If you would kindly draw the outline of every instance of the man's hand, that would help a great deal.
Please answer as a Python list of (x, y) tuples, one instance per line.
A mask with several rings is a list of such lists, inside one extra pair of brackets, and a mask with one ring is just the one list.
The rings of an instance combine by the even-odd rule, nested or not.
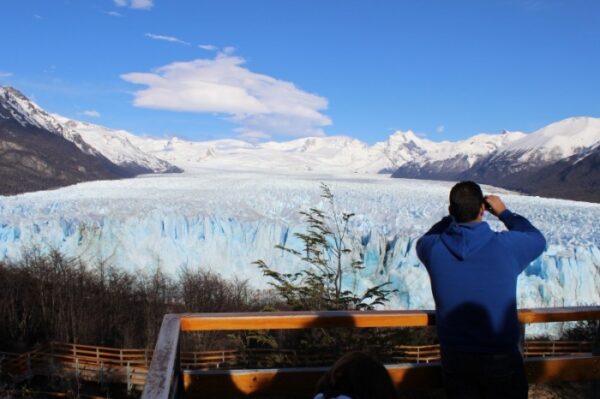
[(503, 211), (507, 209), (505, 205), (499, 196), (493, 195), (489, 195), (484, 197), (484, 200), (486, 205), (486, 209), (495, 216), (498, 217)]

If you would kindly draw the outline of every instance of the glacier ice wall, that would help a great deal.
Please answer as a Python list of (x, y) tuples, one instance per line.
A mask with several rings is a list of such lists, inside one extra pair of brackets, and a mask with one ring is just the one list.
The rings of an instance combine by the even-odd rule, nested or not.
[[(323, 181), (330, 185), (336, 198), (337, 211), (355, 212), (351, 227), (351, 246), (355, 257), (363, 259), (365, 268), (349, 278), (348, 283), (358, 290), (389, 280), (398, 291), (389, 307), (400, 309), (434, 308), (426, 271), (417, 258), (414, 243), (428, 228), (446, 213), (449, 183), (393, 179), (382, 176), (286, 174), (231, 171), (198, 170), (192, 173), (174, 176), (145, 176), (129, 180), (85, 183), (56, 190), (0, 198), (0, 259), (18, 259), (32, 247), (44, 251), (56, 249), (67, 255), (80, 257), (91, 263), (103, 261), (131, 270), (161, 268), (175, 274), (182, 265), (210, 268), (228, 277), (249, 279), (254, 286), (263, 287), (267, 283), (252, 262), (261, 259), (282, 271), (292, 271), (300, 266), (297, 259), (273, 247), (277, 244), (299, 248), (300, 243), (294, 234), (305, 230), (298, 211), (314, 207), (326, 209), (328, 204), (320, 197), (319, 183)], [(600, 205), (578, 202), (522, 196), (488, 187), (487, 191), (500, 194), (511, 209), (529, 218), (547, 236), (548, 249), (521, 274), (518, 285), (519, 307), (554, 307), (600, 303)], [(490, 216), (489, 223), (496, 229), (503, 229), (502, 224)], [(533, 326), (531, 332), (542, 331), (539, 326)]]

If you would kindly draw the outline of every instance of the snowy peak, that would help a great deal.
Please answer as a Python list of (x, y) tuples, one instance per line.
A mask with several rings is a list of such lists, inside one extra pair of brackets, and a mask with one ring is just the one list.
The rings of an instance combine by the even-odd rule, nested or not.
[(388, 141), (390, 142), (399, 143), (420, 142), (422, 139), (419, 138), (413, 131), (409, 130), (405, 132), (400, 130), (395, 132), (391, 135), (390, 136)]
[(5, 86), (0, 86), (0, 113), (4, 119), (12, 118), (16, 121), (23, 127), (31, 126), (46, 130), (64, 137), (64, 128), (48, 113), (21, 93), (21, 92), (14, 88)]
[(23, 128), (33, 127), (44, 130), (62, 137), (73, 143), (85, 154), (104, 157), (116, 165), (126, 169), (133, 174), (146, 173), (155, 173), (176, 172), (180, 170), (167, 162), (145, 153), (129, 141), (132, 136), (129, 132), (112, 130), (104, 127), (69, 119), (56, 114), (51, 114), (30, 100), (19, 91), (11, 87), (0, 87), (0, 118), (14, 120)]
[(481, 158), (496, 151), (509, 143), (516, 141), (526, 136), (523, 132), (511, 132), (505, 131), (500, 134), (490, 134), (484, 133), (476, 135), (464, 140), (453, 142), (449, 141), (435, 142), (418, 136), (411, 131), (405, 132), (397, 131), (385, 142), (379, 143), (374, 146), (381, 148), (384, 154), (397, 166), (408, 164), (421, 167), (430, 163), (454, 159), (458, 157), (463, 158), (469, 166)]
[(368, 146), (360, 141), (346, 136), (332, 136), (328, 137), (312, 137), (297, 139), (285, 142), (268, 142), (257, 145), (257, 147), (265, 149), (282, 151), (287, 152), (306, 153), (330, 155), (333, 153), (341, 151), (364, 151)]
[(82, 138), (85, 142), (112, 162), (118, 165), (129, 168), (138, 173), (161, 173), (178, 172), (180, 170), (167, 162), (152, 155), (146, 153), (132, 143), (130, 139), (135, 136), (124, 130), (115, 130), (89, 123), (73, 120), (57, 115), (53, 115), (57, 120), (70, 131), (75, 133)]
[(582, 117), (572, 117), (550, 124), (503, 148), (501, 152), (510, 153), (519, 153), (518, 161), (523, 162), (533, 162), (537, 164), (552, 162), (575, 155), (595, 145), (600, 142), (600, 118)]

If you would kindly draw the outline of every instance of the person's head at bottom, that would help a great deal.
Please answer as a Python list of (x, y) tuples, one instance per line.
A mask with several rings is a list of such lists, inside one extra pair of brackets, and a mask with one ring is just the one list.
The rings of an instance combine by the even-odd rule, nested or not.
[(316, 394), (315, 399), (331, 399), (336, 398), (343, 399), (347, 398), (356, 399), (395, 399), (397, 396), (396, 392), (387, 370), (382, 364), (367, 354), (360, 352), (352, 352), (341, 357), (319, 381), (316, 388)]

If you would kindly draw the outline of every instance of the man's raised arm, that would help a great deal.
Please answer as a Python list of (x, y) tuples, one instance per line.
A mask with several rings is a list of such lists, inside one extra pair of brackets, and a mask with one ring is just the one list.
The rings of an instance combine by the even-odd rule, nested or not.
[(485, 197), (486, 206), (488, 211), (498, 217), (505, 225), (511, 234), (507, 236), (516, 257), (520, 265), (524, 268), (531, 262), (541, 255), (546, 246), (546, 240), (540, 231), (536, 228), (524, 217), (508, 210), (500, 198), (494, 195), (490, 195)]

